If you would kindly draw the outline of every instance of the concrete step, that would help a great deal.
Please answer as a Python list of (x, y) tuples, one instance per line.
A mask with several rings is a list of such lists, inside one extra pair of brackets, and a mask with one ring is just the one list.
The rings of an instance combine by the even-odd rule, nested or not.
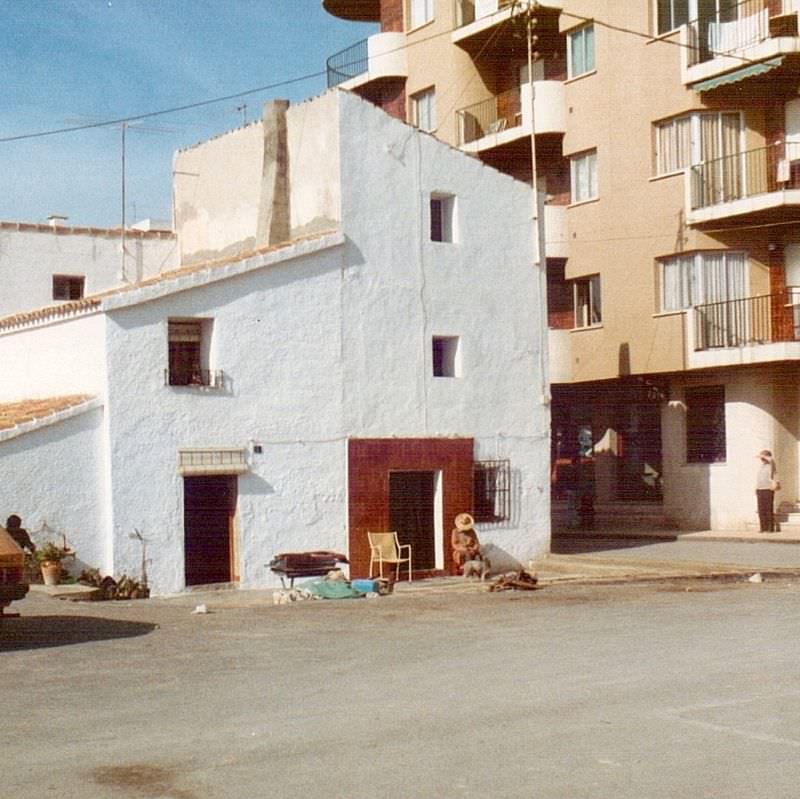
[[(619, 501), (621, 502), (596, 503), (594, 507), (594, 529), (627, 529), (656, 531), (661, 530), (675, 530), (676, 526), (665, 518), (662, 505), (658, 503)], [(574, 512), (566, 501), (557, 500), (552, 504), (551, 521), (554, 529), (567, 529), (574, 524)]]

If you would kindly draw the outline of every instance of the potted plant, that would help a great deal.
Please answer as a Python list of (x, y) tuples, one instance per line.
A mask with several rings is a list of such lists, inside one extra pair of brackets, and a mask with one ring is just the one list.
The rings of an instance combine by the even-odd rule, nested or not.
[(36, 558), (39, 563), (45, 585), (51, 586), (58, 585), (60, 580), (62, 568), (62, 560), (68, 553), (67, 549), (52, 542), (47, 542), (36, 550)]

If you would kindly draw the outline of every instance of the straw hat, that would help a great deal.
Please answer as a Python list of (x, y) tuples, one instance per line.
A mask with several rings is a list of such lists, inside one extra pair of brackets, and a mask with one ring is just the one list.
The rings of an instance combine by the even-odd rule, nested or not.
[(772, 455), (771, 451), (765, 449), (759, 452), (758, 457), (766, 461), (772, 461)]
[(464, 512), (457, 515), (454, 521), (456, 529), (460, 531), (465, 531), (474, 528), (474, 518), (468, 513)]

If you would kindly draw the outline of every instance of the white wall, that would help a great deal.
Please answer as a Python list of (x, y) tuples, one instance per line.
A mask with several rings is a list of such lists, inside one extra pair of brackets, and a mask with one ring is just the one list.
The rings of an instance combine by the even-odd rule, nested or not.
[(75, 394), (104, 395), (106, 386), (105, 349), (105, 317), (101, 314), (90, 314), (67, 320), (58, 320), (36, 326), (14, 330), (0, 329), (0, 364), (6, 376), (0, 383), (0, 402)]
[[(12, 512), (20, 515), (34, 542), (40, 545), (50, 540), (60, 544), (64, 535), (68, 544), (76, 553), (76, 558), (67, 560), (64, 565), (76, 575), (88, 565), (98, 567), (106, 573), (111, 571), (110, 550), (108, 546), (104, 472), (102, 463), (103, 441), (103, 407), (95, 407), (54, 424), (46, 424), (31, 432), (12, 437), (5, 435), (0, 442), (0, 470), (4, 478), (0, 481), (0, 525)], [(138, 577), (138, 566), (130, 573)]]
[(73, 228), (52, 229), (47, 226), (18, 226), (8, 223), (0, 223), (0, 284), (3, 288), (0, 294), (0, 317), (59, 303), (52, 298), (52, 275), (60, 274), (86, 277), (84, 295), (95, 294), (123, 284), (154, 275), (177, 265), (177, 246), (174, 236), (163, 234), (141, 234), (130, 232), (126, 238), (126, 257), (124, 261), (124, 276), (120, 235), (99, 230), (95, 233), (72, 232)]

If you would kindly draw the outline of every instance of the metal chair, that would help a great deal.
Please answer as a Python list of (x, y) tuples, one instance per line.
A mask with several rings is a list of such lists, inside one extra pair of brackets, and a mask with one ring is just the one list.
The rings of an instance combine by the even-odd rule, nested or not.
[[(402, 563), (408, 563), (408, 581), (412, 582), (412, 553), (410, 544), (400, 545), (397, 531), (387, 532), (367, 532), (370, 548), (370, 563), (369, 570), (371, 577), (373, 573), (373, 566), (376, 562), (379, 567), (379, 576), (383, 578), (383, 563), (394, 564), (396, 569), (395, 579), (399, 581), (399, 570)], [(403, 551), (407, 549), (407, 557), (403, 557)]]

